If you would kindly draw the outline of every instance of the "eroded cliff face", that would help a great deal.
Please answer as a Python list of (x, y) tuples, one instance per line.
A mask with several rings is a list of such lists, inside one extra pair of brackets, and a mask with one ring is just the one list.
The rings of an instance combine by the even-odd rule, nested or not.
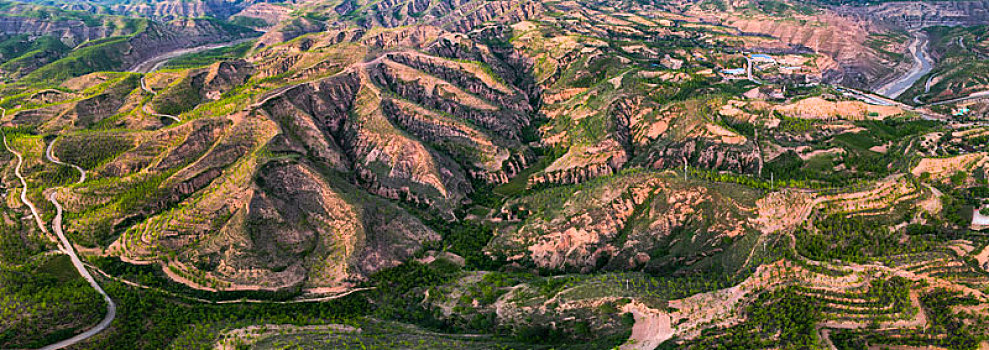
[[(662, 74), (642, 71), (637, 74), (627, 74), (625, 68), (631, 61), (626, 50), (609, 45), (603, 40), (584, 34), (585, 26), (576, 26), (569, 30), (551, 30), (547, 23), (522, 22), (513, 27), (515, 49), (537, 63), (529, 66), (541, 100), (537, 114), (549, 120), (539, 128), (542, 146), (559, 150), (559, 156), (528, 179), (529, 186), (582, 183), (597, 178), (615, 174), (632, 167), (648, 167), (658, 169), (681, 168), (685, 165), (714, 170), (726, 170), (754, 174), (761, 168), (759, 152), (753, 139), (714, 123), (709, 112), (717, 107), (718, 101), (691, 101), (680, 103), (661, 103), (668, 95), (682, 93), (676, 88), (667, 88)], [(597, 16), (596, 12), (585, 10), (589, 27), (611, 23), (631, 23), (622, 19)], [(563, 22), (557, 25), (570, 26), (572, 22)], [(675, 77), (671, 74), (669, 80), (688, 79)]]
[[(147, 60), (166, 52), (228, 40), (237, 40), (255, 36), (256, 32), (246, 28), (234, 26), (207, 19), (190, 19), (162, 23), (149, 21), (140, 23), (116, 24), (117, 29), (112, 32), (88, 32), (105, 36), (103, 40), (89, 41), (79, 47), (75, 47), (73, 52), (56, 52), (44, 57), (34, 57), (46, 61), (36, 65), (20, 65), (16, 71), (2, 72), (11, 77), (36, 82), (70, 78), (98, 71), (127, 71)], [(121, 25), (135, 32), (128, 32), (120, 28)], [(81, 37), (77, 40), (89, 40), (93, 38)], [(68, 36), (65, 40), (76, 40)], [(57, 35), (57, 32), (44, 35)]]
[[(320, 157), (315, 164), (305, 157), (305, 144), (280, 129), (294, 130), (260, 109), (192, 120), (173, 127), (132, 134), (134, 138), (123, 152), (88, 173), (94, 178), (114, 178), (117, 182), (95, 182), (62, 191), (68, 210), (91, 213), (67, 224), (66, 230), (86, 244), (101, 245), (119, 232), (110, 247), (111, 253), (134, 263), (160, 263), (171, 278), (198, 289), (339, 292), (363, 280), (370, 273), (405, 262), (425, 242), (439, 239), (438, 235), (393, 203), (351, 185), (349, 177), (327, 172)], [(197, 81), (187, 87), (205, 96), (239, 84), (252, 72), (245, 62), (222, 62), (194, 71), (182, 79)], [(113, 82), (100, 99), (130, 100), (118, 92), (140, 93), (140, 89), (116, 88), (136, 82), (125, 79)], [(340, 79), (323, 82), (327, 101), (347, 95), (345, 74)], [(134, 187), (145, 188), (153, 194), (127, 199), (125, 193)], [(104, 80), (92, 78), (77, 82), (82, 90)], [(47, 128), (65, 127), (59, 118), (47, 119)], [(319, 110), (320, 116), (333, 114), (326, 110)], [(105, 109), (116, 105), (102, 104)], [(323, 106), (337, 108), (334, 103)]]
[(24, 3), (4, 3), (4, 16), (0, 16), (0, 40), (5, 48), (0, 56), (0, 76), (10, 79), (17, 79), (45, 65), (62, 58), (70, 51), (83, 44), (115, 36), (131, 35), (141, 30), (145, 20), (62, 11), (56, 8), (40, 6)]
[(896, 2), (888, 2), (877, 5), (865, 6), (843, 6), (836, 9), (839, 13), (874, 23), (895, 27), (916, 29), (931, 26), (968, 26), (989, 24), (989, 1), (983, 0), (973, 1), (949, 1), (927, 2), (912, 1)]
[(147, 30), (127, 40), (127, 46), (122, 48), (121, 59), (124, 63), (123, 69), (129, 69), (138, 63), (165, 52), (226, 40), (233, 41), (258, 35), (254, 31), (241, 28), (235, 28), (210, 20), (198, 19), (174, 20), (163, 25), (152, 21)]
[[(98, 123), (145, 130), (131, 135), (130, 147), (90, 171), (91, 177), (114, 178), (116, 182), (93, 182), (63, 191), (67, 210), (88, 213), (66, 225), (66, 230), (89, 246), (110, 244), (109, 251), (129, 262), (161, 264), (170, 278), (193, 287), (209, 290), (340, 291), (355, 285), (374, 272), (403, 262), (428, 242), (440, 239), (438, 235), (399, 206), (410, 205), (452, 221), (477, 184), (504, 184), (532, 161), (532, 152), (522, 140), (534, 112), (526, 79), (518, 78), (526, 68), (516, 66), (522, 57), (503, 48), (495, 50), (464, 35), (450, 33), (434, 27), (413, 27), (382, 31), (344, 30), (311, 35), (288, 44), (262, 48), (245, 60), (232, 60), (178, 72), (158, 72), (142, 77), (128, 74), (96, 73), (66, 81), (65, 92), (37, 93), (38, 101), (79, 100), (69, 104), (17, 112), (14, 123), (40, 123), (45, 130), (83, 128)], [(290, 79), (288, 84), (257, 95), (237, 107), (221, 113), (203, 112), (203, 105), (226, 108), (228, 93), (265, 79)], [(172, 113), (183, 122), (166, 128), (157, 117), (143, 112)], [(154, 194), (129, 199), (121, 194), (136, 186)], [(85, 91), (99, 85), (104, 91), (90, 96)]]
[(286, 6), (282, 6), (268, 3), (254, 3), (233, 15), (231, 18), (236, 21), (236, 17), (241, 17), (259, 20), (264, 23), (264, 24), (259, 27), (269, 27), (274, 26), (290, 18), (290, 8)]
[(116, 30), (103, 25), (99, 25), (91, 26), (79, 20), (51, 21), (19, 16), (0, 16), (0, 34), (7, 35), (27, 34), (33, 36), (52, 36), (58, 38), (68, 46), (72, 47), (89, 40), (95, 40), (104, 38), (115, 34)]
[[(69, 224), (72, 234), (105, 233), (87, 240), (97, 246), (117, 237), (110, 251), (130, 261), (162, 263), (173, 278), (198, 288), (286, 290), (350, 287), (375, 271), (398, 264), (438, 235), (401, 208), (405, 206), (448, 220), (459, 220), (474, 191), (509, 182), (539, 162), (522, 184), (521, 194), (480, 220), (503, 223), (486, 252), (516, 262), (560, 271), (624, 270), (695, 271), (721, 262), (704, 262), (725, 257), (733, 241), (758, 229), (752, 218), (756, 192), (747, 189), (697, 182), (659, 171), (684, 167), (748, 174), (760, 173), (764, 161), (755, 136), (732, 129), (717, 113), (730, 106), (769, 115), (716, 97), (691, 98), (707, 92), (678, 85), (697, 78), (697, 85), (717, 83), (704, 73), (690, 75), (642, 65), (634, 72), (632, 55), (649, 54), (650, 47), (614, 46), (595, 36), (600, 26), (621, 26), (630, 38), (654, 33), (638, 32), (634, 22), (585, 8), (587, 23), (522, 21), (513, 26), (483, 25), (465, 34), (433, 26), (367, 29), (355, 27), (326, 30), (317, 22), (298, 22), (313, 28), (291, 28), (291, 21), (257, 45), (245, 58), (177, 72), (158, 72), (144, 76), (144, 90), (137, 75), (94, 74), (65, 82), (66, 92), (38, 92), (36, 101), (73, 101), (67, 104), (20, 111), (13, 114), (14, 124), (41, 124), (41, 129), (84, 128), (100, 123), (139, 130), (131, 147), (91, 171), (94, 176), (120, 178), (123, 189), (94, 182), (65, 190), (68, 210), (87, 214)], [(208, 24), (190, 20), (155, 26), (126, 44), (134, 50), (157, 42), (180, 45), (216, 34)], [(129, 186), (148, 186), (155, 194), (146, 198), (121, 200), (116, 197)], [(176, 115), (183, 122), (167, 127), (148, 110)], [(298, 39), (272, 45), (294, 29)], [(85, 91), (98, 84), (105, 90), (91, 96)], [(675, 40), (702, 40), (682, 33)], [(183, 28), (199, 36), (182, 38)], [(685, 61), (695, 55), (673, 52)], [(771, 121), (743, 119), (761, 125)]]
[(240, 11), (254, 1), (230, 0), (167, 0), (165, 1), (131, 2), (120, 4), (112, 4), (107, 7), (112, 13), (123, 14), (135, 14), (161, 21), (169, 21), (181, 18), (201, 18), (205, 17), (226, 18)]
[[(493, 183), (505, 183), (527, 164), (532, 155), (521, 142), (521, 133), (531, 120), (532, 108), (528, 97), (522, 90), (487, 70), (485, 62), (498, 62), (502, 69), (508, 64), (491, 55), (489, 49), (468, 48), (452, 58), (422, 52), (450, 52), (451, 37), (428, 27), (414, 27), (361, 37), (351, 32), (327, 33), (324, 38), (300, 43), (303, 52), (339, 39), (381, 48), (421, 46), (421, 52), (402, 49), (381, 54), (367, 62), (355, 63), (331, 78), (294, 86), (266, 98), (259, 106), (274, 119), (291, 126), (290, 131), (314, 155), (336, 169), (353, 172), (357, 182), (373, 193), (389, 198), (404, 200), (433, 208), (450, 217), (472, 190), (471, 180)], [(481, 58), (485, 61), (454, 60), (458, 57)], [(286, 65), (266, 62), (269, 67), (281, 67)]]
[(345, 0), (332, 9), (344, 19), (354, 20), (358, 25), (365, 27), (397, 27), (417, 24), (434, 26), (457, 32), (466, 32), (479, 27), (484, 23), (493, 21), (510, 23), (532, 18), (546, 9), (540, 1), (488, 1), (466, 0), (418, 0), (406, 2), (390, 0), (377, 1), (367, 5), (354, 0)]
[(310, 290), (324, 288), (339, 290), (350, 287), (375, 271), (400, 264), (407, 259), (425, 242), (439, 239), (438, 235), (414, 218), (381, 200), (353, 195), (331, 185), (311, 166), (303, 162), (271, 161), (260, 168), (245, 210), (235, 213), (224, 230), (227, 237), (216, 237), (195, 254), (188, 257), (190, 265), (220, 281), (222, 289), (257, 288), (272, 290), (303, 288)]

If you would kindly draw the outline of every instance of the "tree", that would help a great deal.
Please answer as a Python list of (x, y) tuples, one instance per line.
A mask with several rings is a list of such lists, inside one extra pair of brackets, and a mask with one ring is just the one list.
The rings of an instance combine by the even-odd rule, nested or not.
[(963, 171), (957, 171), (957, 172), (952, 175), (951, 174), (950, 180), (954, 185), (959, 186), (963, 185), (965, 181), (968, 177), (967, 173)]

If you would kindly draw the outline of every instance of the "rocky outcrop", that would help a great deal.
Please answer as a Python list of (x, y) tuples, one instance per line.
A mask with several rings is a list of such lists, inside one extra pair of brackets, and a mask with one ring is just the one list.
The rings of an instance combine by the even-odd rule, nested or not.
[(240, 11), (254, 1), (234, 0), (166, 0), (164, 1), (132, 2), (108, 6), (111, 12), (119, 14), (135, 14), (161, 21), (168, 21), (181, 18), (201, 18), (205, 17), (226, 18)]
[(475, 1), (469, 6), (458, 7), (454, 13), (443, 17), (431, 24), (461, 32), (467, 32), (479, 27), (488, 22), (514, 23), (532, 18), (546, 10), (540, 1), (487, 1), (479, 2)]
[(266, 3), (254, 3), (232, 16), (231, 16), (234, 21), (237, 17), (241, 17), (259, 20), (265, 24), (261, 27), (268, 27), (276, 25), (290, 18), (289, 13), (291, 11), (289, 7)]
[[(483, 62), (473, 63), (461, 63), (429, 56), (406, 52), (386, 56), (391, 60), (432, 75), (452, 84), (463, 88), (466, 92), (501, 106), (507, 110), (499, 118), (509, 123), (516, 124), (499, 128), (492, 128), (493, 131), (499, 132), (503, 130), (511, 129), (511, 137), (517, 139), (519, 131), (529, 124), (528, 115), (532, 113), (532, 105), (523, 93), (516, 88), (501, 81), (501, 77), (489, 75), (484, 72), (485, 66)], [(478, 121), (479, 123), (492, 125), (494, 121)]]
[(519, 2), (507, 1), (461, 0), (418, 0), (405, 2), (393, 0), (384, 0), (367, 7), (362, 7), (355, 1), (344, 1), (333, 10), (347, 19), (354, 18), (357, 24), (366, 28), (375, 27), (396, 27), (423, 24), (465, 33), (480, 27), (485, 23), (494, 22), (511, 23), (532, 18), (546, 9), (539, 1), (525, 1)]
[(932, 26), (972, 26), (989, 24), (989, 1), (985, 0), (967, 1), (922, 2), (918, 1), (889, 2), (868, 6), (843, 6), (836, 9), (841, 14), (867, 21), (893, 27), (914, 29)]
[(463, 199), (469, 188), (458, 166), (445, 157), (425, 147), (415, 140), (394, 134), (398, 131), (382, 114), (382, 95), (361, 70), (290, 89), (260, 105), (276, 121), (293, 126), (292, 133), (306, 144), (306, 148), (336, 168), (351, 169), (357, 181), (368, 190), (384, 197), (450, 209)]
[(375, 31), (369, 33), (360, 39), (362, 43), (368, 46), (380, 49), (392, 47), (420, 47), (433, 42), (446, 32), (440, 28), (432, 26), (414, 26), (407, 28)]
[(285, 42), (305, 34), (322, 31), (326, 29), (326, 24), (305, 18), (294, 18), (290, 20), (281, 23), (264, 33), (258, 40), (254, 47), (266, 47)]
[(150, 23), (147, 30), (135, 36), (127, 41), (127, 46), (122, 49), (124, 67), (129, 68), (140, 62), (164, 52), (203, 45), (209, 43), (224, 41), (230, 41), (254, 36), (258, 34), (251, 30), (228, 26), (212, 20), (194, 19), (173, 21), (165, 24)]
[[(521, 142), (523, 129), (529, 125), (533, 110), (527, 94), (488, 66), (485, 62), (494, 62), (503, 69), (510, 64), (499, 60), (486, 46), (475, 44), (455, 53), (480, 60), (472, 61), (405, 49), (410, 46), (445, 52), (447, 33), (435, 27), (411, 27), (401, 29), (380, 31), (367, 35), (360, 31), (333, 31), (307, 37), (291, 44), (269, 49), (280, 54), (260, 53), (273, 61), (261, 60), (262, 74), (277, 74), (285, 66), (293, 67), (306, 60), (311, 50), (342, 42), (364, 45), (377, 49), (390, 49), (365, 62), (356, 62), (337, 75), (314, 82), (289, 87), (261, 99), (257, 106), (274, 120), (286, 127), (286, 132), (301, 141), (308, 154), (335, 169), (351, 173), (356, 183), (377, 195), (431, 207), (449, 216), (473, 190), (471, 180), (493, 183), (505, 183), (531, 162), (533, 155)], [(300, 71), (323, 74), (314, 66)]]
[(304, 164), (282, 161), (270, 163), (259, 170), (258, 187), (251, 198), (242, 222), (245, 241), (236, 245), (229, 245), (222, 241), (214, 241), (191, 259), (217, 279), (233, 285), (251, 285), (286, 288), (319, 287), (349, 287), (364, 279), (369, 274), (384, 268), (394, 266), (407, 259), (424, 242), (440, 239), (438, 235), (404, 212), (379, 201), (369, 200), (357, 205), (348, 203), (338, 189), (333, 188), (308, 166)]
[(0, 34), (7, 35), (27, 34), (33, 36), (50, 36), (58, 38), (66, 45), (72, 47), (87, 41), (101, 39), (115, 34), (115, 30), (103, 25), (91, 26), (80, 20), (50, 21), (27, 17), (11, 16), (0, 16)]
[(390, 90), (402, 97), (432, 109), (467, 119), (487, 129), (511, 139), (517, 140), (522, 128), (528, 123), (527, 116), (519, 111), (513, 111), (510, 107), (523, 108), (528, 107), (528, 104), (519, 104), (501, 105), (508, 108), (500, 108), (489, 103), (489, 100), (465, 90), (452, 82), (423, 78), (412, 73), (420, 70), (411, 67), (389, 62), (383, 62), (370, 68), (369, 73), (373, 82)]
[[(784, 21), (773, 18), (748, 17), (744, 16), (720, 18), (724, 23), (737, 29), (742, 33), (763, 35), (778, 39), (783, 46), (774, 50), (779, 50), (789, 48), (797, 53), (800, 48), (807, 48), (830, 57), (840, 65), (840, 70), (821, 70), (827, 80), (855, 87), (865, 87), (893, 72), (892, 68), (902, 62), (892, 62), (872, 48), (866, 45), (866, 41), (873, 33), (881, 33), (885, 31), (870, 21), (863, 21), (830, 13), (800, 18), (817, 25), (804, 25), (797, 21)], [(894, 47), (886, 49), (891, 52), (906, 52), (906, 45), (892, 43)], [(762, 42), (759, 50), (768, 51), (775, 49)]]
[(671, 169), (682, 168), (685, 159), (690, 166), (714, 170), (753, 174), (758, 172), (760, 167), (760, 155), (757, 149), (752, 145), (746, 145), (742, 147), (734, 147), (730, 145), (724, 145), (695, 139), (680, 142), (662, 143), (653, 146), (646, 157), (645, 163), (655, 169)]

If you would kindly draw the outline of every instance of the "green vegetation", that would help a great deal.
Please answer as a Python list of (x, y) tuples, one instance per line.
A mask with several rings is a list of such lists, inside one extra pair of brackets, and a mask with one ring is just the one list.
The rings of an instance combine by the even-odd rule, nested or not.
[(170, 86), (165, 91), (160, 93), (153, 98), (151, 102), (154, 110), (160, 113), (171, 115), (179, 115), (195, 108), (205, 100), (194, 84), (194, 79), (187, 76)]
[(982, 199), (974, 195), (972, 190), (960, 189), (954, 186), (940, 183), (935, 185), (945, 194), (941, 198), (943, 208), (941, 217), (947, 224), (962, 228), (967, 228), (972, 220), (974, 208), (981, 206)]
[(235, 16), (230, 19), (230, 23), (240, 26), (257, 28), (266, 27), (270, 25), (268, 22), (263, 19), (254, 17)]
[(116, 157), (134, 146), (134, 141), (127, 135), (123, 133), (101, 132), (95, 132), (64, 136), (56, 140), (52, 150), (61, 161), (80, 166), (85, 169), (93, 169)]
[(21, 34), (0, 39), (0, 69), (10, 75), (17, 76), (24, 74), (29, 70), (36, 68), (39, 63), (45, 63), (46, 61), (55, 59), (64, 55), (71, 49), (63, 43), (57, 38), (50, 36), (44, 36), (36, 38), (32, 38), (25, 34)]
[[(535, 345), (503, 336), (446, 334), (433, 332), (413, 325), (394, 322), (368, 321), (359, 323), (360, 332), (320, 331), (293, 334), (286, 332), (280, 332), (259, 339), (251, 346), (258, 349), (278, 349), (288, 347), (312, 347), (348, 350), (375, 350), (398, 349), (420, 350), (451, 349), (477, 350), (484, 349), (554, 349), (553, 345)], [(591, 345), (582, 345), (583, 349), (592, 349)]]
[[(934, 63), (932, 71), (926, 76), (920, 79), (897, 99), (908, 103), (914, 103), (914, 97), (923, 103), (928, 103), (966, 96), (971, 93), (989, 89), (989, 61), (986, 60), (989, 48), (985, 43), (986, 36), (989, 31), (989, 26), (935, 26), (924, 28), (929, 38), (929, 49), (938, 58)], [(938, 77), (933, 82), (928, 93), (926, 85), (929, 77)], [(950, 113), (952, 106), (939, 106), (944, 113)], [(966, 119), (971, 116), (964, 116), (960, 119)]]
[(526, 191), (528, 185), (528, 181), (531, 176), (541, 171), (551, 164), (558, 156), (554, 156), (548, 155), (541, 158), (533, 164), (521, 171), (508, 182), (497, 186), (492, 189), (491, 192), (507, 197), (518, 195)]
[(220, 305), (191, 303), (173, 299), (166, 294), (155, 290), (136, 289), (116, 282), (108, 281), (103, 283), (104, 288), (119, 305), (118, 315), (112, 327), (81, 348), (88, 349), (124, 349), (145, 348), (162, 349), (172, 347), (184, 349), (212, 349), (217, 335), (224, 328), (268, 323), (301, 325), (330, 323), (353, 324), (356, 317), (365, 313), (369, 306), (363, 297), (356, 295), (319, 303), (302, 303), (280, 304), (263, 303), (225, 304)]
[(878, 53), (888, 60), (895, 62), (903, 61), (907, 56), (906, 54), (889, 50), (889, 45), (902, 44), (909, 38), (905, 34), (899, 33), (883, 33), (879, 34), (871, 34), (864, 44)]
[(101, 16), (85, 11), (65, 10), (57, 7), (43, 6), (10, 1), (0, 1), (0, 11), (4, 16), (17, 17), (24, 17), (54, 22), (74, 20), (81, 21), (87, 26), (94, 27), (103, 24)]
[(90, 327), (101, 319), (105, 307), (103, 298), (83, 279), (79, 276), (66, 255), (58, 254), (43, 256), (18, 267), (0, 267), (0, 347), (9, 348), (34, 348), (49, 344), (68, 337)]
[(482, 269), (490, 269), (497, 268), (502, 263), (485, 255), (483, 250), (494, 235), (494, 229), (489, 226), (468, 221), (462, 222), (449, 222), (441, 220), (435, 220), (427, 223), (431, 227), (437, 230), (443, 238), (442, 244), (452, 252), (465, 258), (467, 266), (471, 268)]
[(22, 265), (30, 261), (33, 256), (43, 251), (48, 247), (49, 242), (36, 235), (33, 231), (33, 227), (25, 226), (24, 222), (20, 220), (10, 211), (4, 210), (0, 219), (5, 220), (5, 224), (0, 225), (0, 264)]
[(151, 287), (165, 293), (170, 293), (188, 298), (194, 298), (212, 301), (228, 301), (244, 299), (250, 299), (274, 301), (282, 301), (291, 299), (300, 296), (300, 291), (292, 290), (279, 292), (257, 291), (233, 291), (213, 292), (195, 289), (169, 279), (158, 264), (146, 265), (137, 265), (124, 262), (115, 257), (91, 258), (92, 263), (103, 272), (145, 286)]
[(952, 313), (953, 307), (961, 307), (979, 305), (979, 301), (942, 288), (938, 288), (920, 297), (930, 325), (924, 329), (913, 329), (872, 332), (860, 330), (850, 330), (840, 331), (832, 335), (832, 340), (836, 347), (843, 349), (866, 349), (873, 345), (877, 345), (882, 347), (900, 345), (915, 347), (934, 346), (954, 350), (974, 350), (979, 348), (979, 342), (986, 340), (983, 330), (987, 325), (985, 319), (965, 312), (959, 313)]
[(800, 228), (796, 233), (797, 250), (800, 254), (810, 259), (822, 261), (840, 260), (863, 263), (878, 257), (908, 253), (912, 253), (932, 250), (940, 245), (942, 241), (926, 236), (909, 236), (906, 242), (902, 242), (900, 234), (887, 228), (885, 224), (877, 220), (862, 216), (848, 216), (837, 215), (815, 218), (813, 229)]
[(164, 65), (163, 69), (182, 69), (206, 66), (216, 62), (244, 57), (254, 44), (251, 40), (240, 44), (194, 53), (183, 55), (170, 60)]
[[(713, 329), (706, 331), (699, 337), (679, 347), (685, 349), (750, 349), (770, 347), (776, 347), (788, 349), (808, 349), (817, 348), (821, 341), (815, 328), (817, 323), (823, 319), (824, 308), (817, 299), (796, 293), (791, 287), (763, 294), (751, 305), (745, 309), (746, 322), (739, 326), (723, 329)], [(675, 349), (673, 342), (666, 342), (659, 349)]]
[(122, 52), (125, 52), (128, 45), (128, 37), (114, 37), (73, 51), (61, 59), (34, 71), (24, 77), (20, 82), (29, 84), (62, 81), (74, 77), (98, 71), (109, 71), (121, 69), (124, 64)]
[[(960, 295), (932, 292), (922, 279), (985, 291), (988, 275), (973, 257), (989, 239), (968, 229), (972, 211), (989, 199), (983, 168), (915, 177), (909, 174), (927, 150), (922, 134), (946, 132), (937, 147), (961, 136), (955, 125), (921, 120), (911, 112), (877, 121), (778, 113), (806, 96), (844, 102), (838, 90), (826, 84), (800, 87), (768, 70), (759, 73), (762, 84), (719, 76), (718, 69), (744, 65), (741, 52), (754, 43), (773, 41), (718, 24), (687, 20), (640, 4), (543, 3), (524, 24), (476, 26), (438, 17), (445, 7), (343, 2), (340, 17), (320, 6), (302, 8), (276, 29), (298, 38), (253, 50), (252, 42), (180, 56), (149, 78), (156, 94), (141, 91), (141, 74), (102, 71), (123, 69), (135, 35), (164, 28), (144, 20), (113, 21), (138, 26), (71, 49), (53, 37), (0, 39), (0, 55), (11, 58), (2, 69), (20, 69), (35, 59), (41, 68), (3, 89), (1, 103), (13, 128), (5, 128), (12, 147), (25, 155), (24, 173), (43, 222), (50, 227), (54, 209), (45, 197), (58, 186), (68, 235), (86, 252), (100, 282), (121, 307), (112, 327), (78, 347), (86, 349), (208, 349), (236, 329), (257, 325), (261, 330), (233, 341), (235, 348), (435, 349), (440, 348), (608, 349), (626, 342), (635, 319), (630, 308), (678, 309), (677, 330), (702, 330), (699, 337), (666, 342), (667, 349), (822, 349), (821, 322), (852, 322), (873, 328), (833, 332), (835, 343), (851, 349), (876, 344), (936, 345), (966, 350), (984, 338), (983, 320), (946, 310), (975, 303)], [(6, 208), (0, 221), (0, 347), (37, 347), (69, 336), (99, 320), (103, 302), (79, 277), (38, 231), (21, 202), (9, 155), (4, 155)], [(705, 0), (691, 6), (781, 21), (832, 10), (814, 3), (762, 0), (742, 4)], [(878, 329), (925, 312), (931, 326), (913, 331)], [(90, 170), (92, 177), (77, 186), (78, 172), (43, 159), (48, 143), (61, 160)], [(732, 298), (731, 314), (690, 323), (724, 297)], [(268, 24), (254, 18), (212, 23), (233, 33)], [(202, 67), (226, 59), (242, 76), (207, 75)], [(237, 286), (238, 290), (215, 292), (195, 289), (167, 278), (170, 271), (206, 287)], [(865, 43), (883, 55), (890, 42), (907, 39), (891, 33)], [(356, 292), (316, 302), (306, 299), (332, 287)], [(180, 117), (180, 123), (162, 123), (142, 112), (145, 107)], [(785, 97), (763, 100), (745, 92), (781, 90)], [(402, 25), (421, 19), (458, 31)], [(815, 54), (791, 54), (786, 58), (822, 64)], [(280, 291), (244, 291), (251, 286), (292, 285)], [(742, 284), (744, 288), (677, 301)], [(739, 314), (738, 324), (710, 327)], [(344, 28), (351, 19), (372, 28)], [(273, 172), (285, 164), (305, 171)], [(501, 169), (515, 177), (487, 176)], [(357, 326), (359, 333), (327, 325)], [(985, 134), (963, 143), (985, 143)], [(51, 15), (18, 10), (27, 17)], [(374, 28), (377, 20), (397, 27)]]

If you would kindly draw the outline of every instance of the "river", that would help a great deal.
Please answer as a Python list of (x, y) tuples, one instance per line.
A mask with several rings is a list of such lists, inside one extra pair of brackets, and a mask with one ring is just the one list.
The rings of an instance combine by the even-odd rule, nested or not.
[(160, 68), (171, 59), (187, 54), (196, 53), (208, 50), (231, 46), (257, 39), (252, 37), (221, 43), (214, 43), (188, 48), (184, 48), (167, 52), (157, 55), (137, 64), (129, 70), (129, 72), (138, 73), (150, 73)]
[(926, 35), (920, 31), (913, 31), (914, 38), (909, 49), (914, 61), (910, 69), (902, 76), (882, 86), (875, 91), (879, 94), (891, 98), (896, 98), (912, 86), (921, 78), (929, 73), (933, 68), (933, 61), (928, 52), (929, 41)]

